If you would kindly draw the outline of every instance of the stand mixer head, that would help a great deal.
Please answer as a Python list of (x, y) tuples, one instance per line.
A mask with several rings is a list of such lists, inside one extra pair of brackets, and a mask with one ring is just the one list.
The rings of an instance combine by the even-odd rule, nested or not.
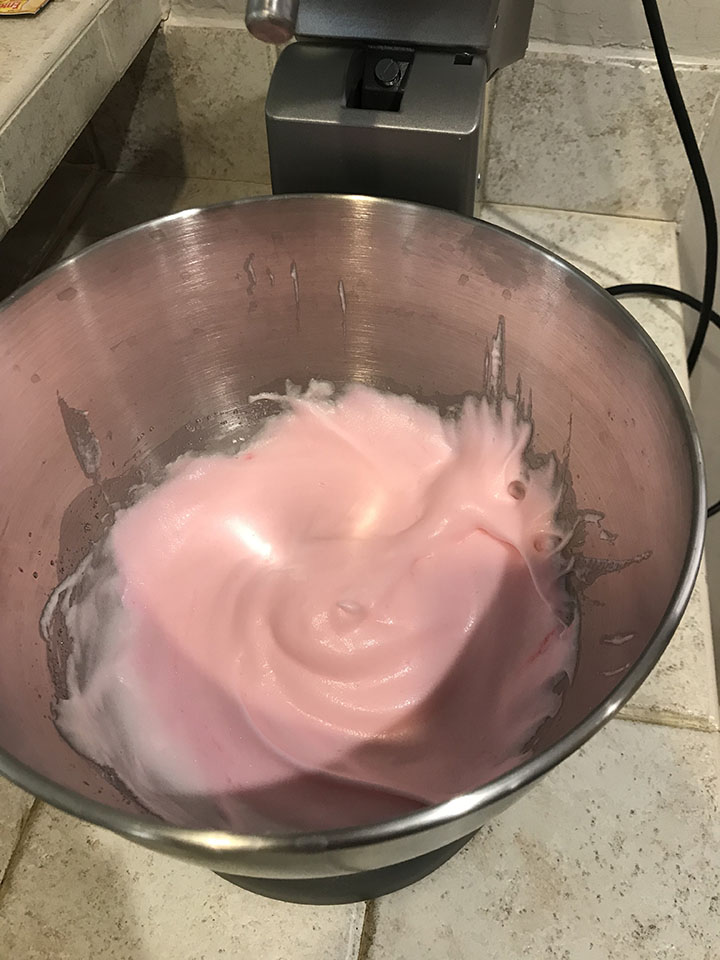
[(472, 215), (475, 200), (487, 81), (501, 68), (522, 57), (527, 47), (533, 0), (418, 0), (411, 4), (394, 0), (371, 0), (350, 4), (319, 0), (249, 0), (246, 15), (247, 28), (261, 40), (282, 44), (295, 35), (298, 41), (281, 52), (271, 80), (265, 107), (273, 193), (319, 192), (371, 195), (425, 203)]

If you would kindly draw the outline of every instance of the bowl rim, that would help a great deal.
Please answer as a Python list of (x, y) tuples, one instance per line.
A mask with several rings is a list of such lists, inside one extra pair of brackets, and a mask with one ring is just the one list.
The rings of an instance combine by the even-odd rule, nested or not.
[(90, 798), (35, 771), (0, 747), (0, 773), (22, 788), (63, 811), (147, 845), (196, 860), (215, 855), (231, 856), (329, 854), (415, 836), (474, 814), (501, 802), (535, 782), (582, 746), (616, 714), (642, 684), (666, 648), (689, 601), (700, 566), (703, 551), (707, 508), (703, 456), (697, 429), (686, 395), (663, 353), (632, 314), (602, 286), (565, 259), (517, 233), (487, 221), (439, 208), (403, 201), (359, 195), (310, 193), (248, 197), (189, 209), (145, 221), (100, 240), (36, 275), (0, 303), (0, 325), (7, 308), (59, 271), (120, 240), (166, 225), (207, 215), (214, 211), (270, 203), (322, 201), (375, 207), (396, 207), (425, 216), (429, 213), (475, 225), (535, 249), (560, 270), (565, 272), (611, 305), (628, 330), (643, 345), (664, 380), (686, 433), (693, 486), (693, 499), (689, 541), (678, 582), (665, 611), (661, 624), (638, 660), (601, 703), (582, 721), (548, 749), (477, 789), (401, 817), (368, 825), (302, 833), (241, 834), (217, 829), (177, 827), (150, 816), (132, 814)]

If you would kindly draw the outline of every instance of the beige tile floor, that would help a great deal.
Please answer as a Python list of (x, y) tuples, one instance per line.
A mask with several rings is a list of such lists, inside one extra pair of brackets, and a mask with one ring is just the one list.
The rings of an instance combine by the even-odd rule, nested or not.
[[(483, 830), (461, 854), (420, 884), (369, 905), (323, 908), (287, 906), (253, 897), (202, 871), (140, 849), (104, 831), (68, 818), (4, 783), (0, 787), (0, 957), (76, 960), (103, 957), (133, 960), (195, 960), (201, 958), (384, 960), (460, 958), (577, 960), (642, 958), (716, 960), (720, 953), (720, 736), (706, 587), (702, 578), (684, 622), (654, 673), (619, 718), (541, 783), (533, 792)], [(497, 206), (482, 215), (547, 245), (602, 282), (624, 279), (674, 283), (678, 278), (674, 231), (672, 224)], [(70, 255), (106, 233), (182, 207), (266, 192), (266, 186), (210, 181), (165, 181), (118, 174), (100, 186), (62, 248)], [(682, 330), (676, 312), (639, 301), (628, 304), (668, 357), (684, 383)]]
[(718, 818), (718, 735), (618, 720), (496, 821), (484, 828), (461, 854), (421, 883), (376, 902), (371, 960), (425, 960), (449, 956), (457, 960), (513, 960), (520, 957), (571, 960), (618, 958), (625, 960), (716, 959), (720, 929), (720, 822)]

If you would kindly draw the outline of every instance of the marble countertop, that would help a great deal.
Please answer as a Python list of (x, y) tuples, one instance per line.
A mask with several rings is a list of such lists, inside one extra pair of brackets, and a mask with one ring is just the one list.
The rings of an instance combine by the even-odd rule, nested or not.
[[(423, 882), (378, 901), (337, 907), (308, 907), (275, 903), (234, 888), (211, 873), (141, 849), (109, 833), (62, 814), (0, 781), (0, 955), (28, 960), (194, 960), (229, 957), (293, 960), (475, 960), (631, 958), (642, 960), (716, 960), (720, 939), (720, 737), (707, 590), (703, 573), (682, 624), (654, 672), (622, 714), (513, 807), (482, 830), (462, 852)], [(678, 268), (674, 224), (510, 207), (490, 207), (481, 215), (549, 247), (603, 283), (632, 280), (678, 284)], [(238, 183), (154, 180), (117, 174), (97, 192), (63, 248), (67, 254), (110, 232), (170, 210), (240, 196)], [(625, 302), (664, 352), (687, 390), (680, 315), (673, 309), (639, 300)]]
[(52, 0), (35, 16), (0, 16), (0, 236), (13, 226), (93, 115), (104, 98), (124, 73), (163, 16), (163, 0)]

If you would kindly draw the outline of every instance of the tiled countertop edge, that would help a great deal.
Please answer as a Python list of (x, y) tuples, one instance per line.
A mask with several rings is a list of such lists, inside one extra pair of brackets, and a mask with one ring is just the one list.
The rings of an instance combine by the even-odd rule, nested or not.
[[(71, 41), (58, 29), (57, 50), (53, 51), (48, 31), (54, 36), (55, 20), (63, 16), (62, 5), (50, 5), (36, 17), (23, 23), (15, 36), (10, 34), (11, 71), (14, 77), (25, 74), (28, 78), (28, 91), (16, 97), (17, 104), (9, 115), (0, 119), (0, 235), (15, 224), (92, 116), (104, 98), (127, 69), (155, 28), (169, 14), (164, 0), (109, 0), (99, 6), (88, 1), (78, 15)], [(35, 62), (33, 71), (26, 67), (37, 41), (39, 56), (46, 56), (40, 79)], [(41, 39), (44, 43), (44, 55), (39, 49)]]

